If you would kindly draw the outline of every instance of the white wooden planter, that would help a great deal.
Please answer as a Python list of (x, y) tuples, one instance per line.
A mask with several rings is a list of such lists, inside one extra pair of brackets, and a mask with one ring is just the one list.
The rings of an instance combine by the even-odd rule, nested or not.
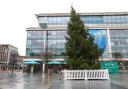
[(101, 70), (65, 70), (63, 71), (64, 79), (86, 79), (84, 80), (91, 79), (105, 79), (109, 80), (109, 74), (108, 69), (103, 69)]

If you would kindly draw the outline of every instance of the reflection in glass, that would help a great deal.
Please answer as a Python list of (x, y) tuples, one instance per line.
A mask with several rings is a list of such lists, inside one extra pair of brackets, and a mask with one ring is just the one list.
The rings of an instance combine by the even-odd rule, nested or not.
[(69, 80), (71, 81), (68, 80), (66, 81), (64, 81), (64, 89), (111, 89), (110, 86), (110, 81), (108, 80)]
[[(113, 55), (115, 53), (120, 53), (122, 59), (123, 58), (128, 58), (128, 45), (127, 47), (128, 41), (128, 37), (127, 33), (128, 35), (128, 30), (126, 29), (111, 29), (110, 32), (111, 46)], [(113, 58), (116, 58), (114, 57), (116, 56), (112, 55)]]
[(95, 35), (95, 39), (94, 42), (100, 47), (98, 48), (104, 49), (103, 58), (109, 58), (108, 49), (107, 38), (107, 34), (106, 30), (100, 29), (93, 29), (89, 30), (89, 33), (93, 35), (94, 37)]

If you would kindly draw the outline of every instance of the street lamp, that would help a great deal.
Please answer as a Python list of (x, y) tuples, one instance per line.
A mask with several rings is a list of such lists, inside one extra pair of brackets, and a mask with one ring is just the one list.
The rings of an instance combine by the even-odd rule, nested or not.
[(14, 53), (12, 55), (12, 76), (14, 71), (15, 65), (17, 64), (16, 60), (17, 61), (18, 54)]
[(14, 69), (14, 65), (15, 59), (15, 55), (13, 53), (12, 57), (13, 55), (12, 67), (12, 74), (13, 76)]
[[(44, 22), (46, 23), (40, 23), (41, 28), (45, 29), (44, 30), (43, 39), (44, 37), (44, 53), (48, 52), (47, 51), (46, 47), (47, 43), (46, 45), (47, 42), (47, 38), (48, 39), (46, 34), (47, 34), (46, 28), (48, 28), (46, 21)], [(45, 59), (43, 62), (43, 72), (45, 72)]]

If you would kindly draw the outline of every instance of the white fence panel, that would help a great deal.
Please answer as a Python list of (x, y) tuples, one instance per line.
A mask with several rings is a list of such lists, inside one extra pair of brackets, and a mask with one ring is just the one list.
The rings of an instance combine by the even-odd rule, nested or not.
[(65, 70), (63, 71), (64, 79), (108, 79), (109, 81), (109, 74), (108, 69), (103, 69), (105, 70)]
[(64, 77), (64, 79), (87, 79), (86, 76), (86, 70), (65, 70), (63, 71)]
[(87, 70), (87, 79), (109, 79), (109, 74), (108, 69), (103, 69), (105, 70)]

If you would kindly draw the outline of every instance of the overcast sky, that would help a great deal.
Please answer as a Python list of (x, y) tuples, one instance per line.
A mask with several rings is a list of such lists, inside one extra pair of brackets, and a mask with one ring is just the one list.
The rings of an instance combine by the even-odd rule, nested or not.
[(38, 26), (38, 22), (35, 16), (35, 14), (42, 13), (61, 13), (70, 12), (70, 9), (71, 3), (77, 12), (117, 12), (128, 11), (128, 1), (126, 0), (0, 0), (0, 44), (10, 44), (15, 46), (18, 47), (19, 52), (21, 55), (25, 55), (26, 41), (26, 28), (29, 27), (33, 27)]

